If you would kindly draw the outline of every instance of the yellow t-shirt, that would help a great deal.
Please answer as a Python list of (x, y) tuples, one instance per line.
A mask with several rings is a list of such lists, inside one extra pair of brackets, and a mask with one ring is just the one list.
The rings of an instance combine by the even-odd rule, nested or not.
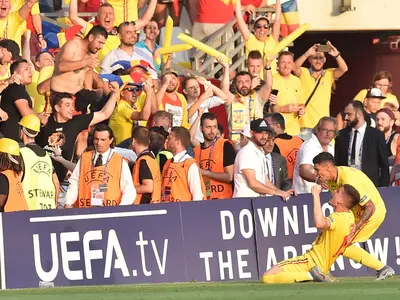
[(386, 213), (386, 209), (385, 204), (379, 192), (371, 180), (361, 171), (351, 167), (341, 166), (343, 167), (338, 167), (338, 177), (337, 182), (328, 181), (329, 189), (332, 193), (341, 187), (345, 184), (351, 185), (359, 192), (360, 196), (360, 204), (353, 208), (353, 212), (357, 222), (360, 216), (360, 212), (365, 204), (370, 200), (374, 203), (375, 207), (375, 213), (370, 217), (371, 222), (377, 219), (381, 219)]
[(304, 255), (311, 256), (316, 265), (320, 266), (323, 272), (328, 272), (331, 266), (343, 252), (347, 246), (345, 242), (346, 238), (354, 227), (354, 215), (350, 212), (337, 212), (330, 214), (327, 218), (330, 222), (330, 228), (324, 229), (321, 231), (318, 237), (314, 242), (311, 249)]
[[(284, 79), (279, 73), (273, 74), (273, 89), (279, 90), (278, 96), (279, 98), (277, 106), (284, 106), (288, 104), (304, 104), (304, 99), (302, 91), (301, 82), (299, 78), (291, 74), (289, 79)], [(285, 126), (286, 130), (289, 135), (296, 135), (300, 134), (300, 121), (297, 113), (282, 113), (285, 119)]]
[[(105, 44), (103, 48), (99, 51), (98, 58), (100, 63), (101, 63), (105, 56), (112, 50), (118, 48), (118, 47), (120, 44), (120, 40), (117, 35), (111, 35), (109, 34)], [(85, 30), (84, 36), (86, 36), (93, 27), (93, 24), (89, 23), (87, 23), (86, 32)]]
[[(334, 74), (334, 68), (324, 70), (321, 81), (314, 94), (312, 98), (308, 104), (305, 110), (305, 115), (301, 119), (301, 127), (308, 128), (314, 128), (320, 119), (325, 116), (330, 116), (330, 106), (332, 86), (335, 80), (333, 72)], [(301, 68), (301, 73), (300, 78), (302, 85), (303, 89), (304, 101), (306, 101), (316, 85), (318, 80), (313, 77), (310, 72), (308, 68)]]
[(131, 104), (124, 100), (119, 100), (115, 109), (109, 120), (109, 126), (112, 130), (114, 134), (116, 143), (117, 145), (127, 139), (131, 137), (133, 126), (136, 125), (146, 126), (146, 122), (139, 121), (141, 122), (131, 120), (132, 113), (136, 111), (141, 112), (144, 106), (146, 98), (146, 93), (142, 92), (137, 99), (136, 104), (135, 102), (136, 109), (131, 106)]
[(3, 20), (0, 20), (0, 39), (10, 39), (14, 40), (19, 46), (21, 50), (21, 38), (26, 29), (26, 23), (21, 17), (18, 11), (13, 11), (15, 12), (10, 12), (7, 18)]
[(40, 113), (43, 112), (45, 105), (45, 97), (42, 95), (38, 93), (37, 89), (39, 76), (39, 72), (35, 70), (32, 75), (32, 82), (28, 85), (26, 87), (27, 92), (30, 96), (34, 98), (34, 105), (33, 109), (36, 113)]
[[(12, 0), (11, 2), (12, 4), (12, 8), (11, 6), (10, 12), (18, 11), (25, 3), (27, 1), (23, 0)], [(38, 2), (34, 4), (31, 10), (31, 14), (34, 15), (36, 15), (40, 13), (40, 11), (39, 2)]]
[[(278, 44), (272, 36), (271, 34), (264, 43), (258, 40), (257, 39), (254, 34), (250, 34), (250, 35), (249, 39), (245, 42), (246, 54), (246, 58), (247, 58), (250, 52), (253, 51), (258, 50), (261, 54), (264, 59), (270, 54), (274, 47)], [(274, 60), (271, 65), (271, 71), (274, 75), (277, 71), (277, 65), (276, 60)], [(261, 79), (265, 79), (263, 77), (263, 69), (260, 75)]]
[[(393, 94), (389, 92), (388, 92), (385, 99), (382, 99), (381, 106), (382, 109), (386, 103), (391, 103), (396, 106), (397, 109), (399, 106), (399, 102), (396, 96)], [(367, 89), (362, 89), (354, 98), (354, 100), (357, 100), (361, 102), (364, 102), (365, 99), (368, 91)]]
[(114, 26), (118, 26), (125, 21), (136, 21), (138, 18), (138, 0), (107, 0), (106, 2), (112, 5), (114, 9), (115, 17)]

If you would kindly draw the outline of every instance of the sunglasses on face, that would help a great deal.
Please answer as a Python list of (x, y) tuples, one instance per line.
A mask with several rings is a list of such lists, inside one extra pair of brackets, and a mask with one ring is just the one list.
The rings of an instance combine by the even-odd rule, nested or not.
[(129, 87), (123, 90), (125, 90), (131, 92), (136, 92), (136, 93), (140, 91), (141, 89), (137, 87)]
[(124, 27), (125, 26), (128, 26), (132, 24), (132, 25), (136, 25), (135, 21), (126, 21), (122, 23)]
[(257, 26), (256, 24), (254, 28), (257, 29), (265, 28), (263, 29), (269, 29), (269, 24), (265, 24), (263, 25), (257, 24)]

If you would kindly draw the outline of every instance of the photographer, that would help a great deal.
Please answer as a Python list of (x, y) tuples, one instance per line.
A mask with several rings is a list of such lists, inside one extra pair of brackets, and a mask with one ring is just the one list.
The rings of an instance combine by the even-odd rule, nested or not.
[[(333, 83), (342, 76), (349, 69), (340, 52), (328, 41), (314, 45), (296, 60), (293, 73), (301, 79), (305, 100), (304, 104), (305, 108), (304, 117), (301, 118), (301, 136), (303, 140), (307, 140), (311, 137), (312, 129), (322, 117), (330, 115), (330, 104), (332, 88)], [(325, 53), (327, 53), (336, 59), (338, 67), (326, 69), (323, 68), (326, 62), (326, 58)], [(310, 64), (310, 69), (301, 67), (307, 59)]]

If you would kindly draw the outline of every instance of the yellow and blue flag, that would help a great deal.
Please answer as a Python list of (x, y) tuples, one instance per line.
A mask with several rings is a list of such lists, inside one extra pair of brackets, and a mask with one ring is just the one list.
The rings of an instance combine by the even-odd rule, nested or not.
[(300, 26), (299, 14), (298, 11), (297, 0), (291, 0), (284, 3), (282, 3), (282, 7), (281, 28), (281, 36), (287, 36), (295, 30)]

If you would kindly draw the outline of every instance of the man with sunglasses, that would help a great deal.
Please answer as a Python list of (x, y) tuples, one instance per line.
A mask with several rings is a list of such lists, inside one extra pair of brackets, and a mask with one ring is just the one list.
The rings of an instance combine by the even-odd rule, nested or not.
[[(266, 16), (262, 15), (257, 17), (254, 22), (254, 33), (251, 33), (243, 17), (241, 4), (240, 1), (236, 1), (236, 17), (239, 29), (242, 35), (245, 42), (246, 50), (246, 58), (251, 51), (257, 50), (261, 53), (263, 58), (266, 59), (269, 55), (270, 51), (274, 48), (279, 41), (281, 21), (281, 7), (280, 0), (277, 0), (276, 3), (275, 19), (273, 24), (271, 27), (270, 22)], [(274, 60), (272, 64), (272, 72), (275, 73), (276, 71), (276, 63)], [(262, 80), (263, 78), (264, 80), (262, 71), (260, 74)]]
[[(305, 101), (305, 110), (304, 115), (301, 119), (301, 136), (304, 141), (311, 139), (312, 129), (323, 116), (330, 116), (330, 103), (333, 83), (347, 72), (348, 68), (346, 63), (337, 48), (334, 47), (328, 40), (326, 44), (329, 48), (328, 54), (335, 58), (338, 66), (337, 68), (330, 68), (325, 70), (324, 67), (326, 60), (325, 52), (318, 52), (318, 48), (321, 44), (315, 44), (296, 60), (293, 73), (301, 79)], [(309, 69), (302, 67), (302, 66), (307, 59), (310, 64), (310, 68)]]
[[(132, 73), (131, 77), (136, 78), (131, 82), (127, 83), (122, 89), (118, 103), (110, 119), (109, 124), (110, 128), (114, 131), (116, 145), (122, 147), (121, 143), (126, 144), (128, 149), (130, 144), (130, 139), (134, 125), (138, 125), (137, 120), (143, 120), (147, 121), (151, 113), (151, 104), (153, 95), (152, 80), (150, 76), (143, 84), (140, 79)], [(143, 93), (145, 93), (145, 99), (144, 104), (141, 108), (137, 106), (138, 97)]]
[[(105, 44), (103, 48), (99, 53), (99, 61), (101, 62), (108, 53), (112, 50), (117, 48), (120, 44), (118, 32), (116, 26), (121, 25), (115, 22), (115, 12), (113, 7), (110, 3), (104, 2), (106, 3), (101, 4), (98, 11), (97, 19), (98, 23), (105, 28), (108, 33), (108, 37)], [(69, 10), (69, 17), (73, 24), (82, 26), (81, 33), (82, 35), (87, 36), (88, 33), (94, 25), (86, 21), (78, 16), (78, 0), (71, 0)], [(134, 31), (138, 31), (145, 27), (146, 25), (151, 19), (154, 13), (157, 2), (157, 0), (150, 0), (148, 7), (142, 18), (135, 21), (120, 23), (123, 24), (127, 24), (124, 26), (131, 24), (135, 27)]]

